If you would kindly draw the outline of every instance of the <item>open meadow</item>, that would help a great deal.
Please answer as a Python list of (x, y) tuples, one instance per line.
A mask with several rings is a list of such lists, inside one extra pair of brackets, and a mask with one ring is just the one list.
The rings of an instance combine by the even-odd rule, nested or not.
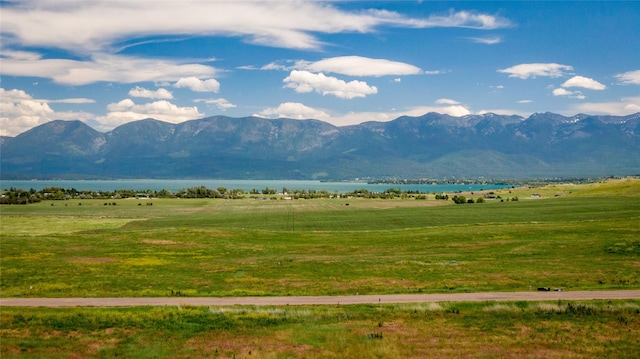
[[(584, 290), (640, 289), (640, 179), (628, 178), (582, 185), (565, 184), (497, 191), (483, 203), (460, 204), (434, 199), (379, 199), (345, 198), (300, 200), (262, 198), (226, 199), (136, 199), (47, 201), (26, 205), (0, 206), (1, 275), (0, 297), (98, 297), (360, 295), (364, 294), (526, 291), (542, 287)], [(615, 301), (532, 303), (434, 303), (428, 304), (277, 307), (80, 308), (48, 309), (1, 308), (1, 357), (28, 355), (47, 357), (115, 357), (392, 357), (624, 357), (640, 352), (640, 301)], [(483, 193), (464, 194), (468, 198), (480, 198)]]

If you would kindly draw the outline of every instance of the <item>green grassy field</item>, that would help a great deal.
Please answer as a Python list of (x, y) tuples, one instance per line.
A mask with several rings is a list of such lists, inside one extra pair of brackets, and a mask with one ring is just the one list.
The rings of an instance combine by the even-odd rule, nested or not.
[[(3, 206), (1, 220), (2, 277), (0, 297), (18, 297), (165, 296), (174, 294), (198, 296), (289, 295), (318, 295), (471, 291), (520, 291), (539, 286), (561, 287), (567, 290), (640, 288), (639, 268), (640, 252), (640, 181), (628, 179), (590, 185), (512, 190), (501, 194), (503, 198), (520, 197), (519, 201), (490, 200), (486, 203), (457, 205), (432, 199), (418, 200), (325, 199), (288, 201), (280, 200), (122, 199), (109, 206), (98, 200), (44, 202), (23, 206)], [(542, 199), (531, 199), (531, 193), (541, 194)]]
[[(177, 293), (193, 296), (292, 295), (317, 295), (467, 291), (517, 291), (539, 286), (562, 287), (566, 289), (607, 289), (640, 287), (638, 272), (640, 255), (640, 181), (628, 179), (591, 185), (512, 190), (501, 197), (520, 197), (517, 201), (457, 205), (435, 200), (412, 200), (328, 199), (288, 201), (282, 200), (200, 200), (154, 199), (152, 207), (145, 204), (150, 200), (116, 200), (117, 206), (106, 206), (98, 200), (44, 202), (23, 206), (2, 206), (2, 277), (0, 297), (36, 296), (43, 297), (165, 296)], [(530, 199), (530, 192), (542, 195), (542, 199)]]
[[(496, 194), (516, 201), (489, 200), (485, 203), (459, 205), (437, 200), (383, 200), (355, 199), (279, 200), (127, 199), (104, 201), (100, 200), (56, 201), (0, 207), (0, 297), (46, 297), (315, 295), (497, 291), (526, 291), (539, 286), (561, 287), (565, 290), (639, 289), (640, 285), (640, 179), (621, 179), (585, 185), (563, 185), (505, 190)], [(478, 303), (277, 307), (64, 308), (0, 308), (0, 355), (4, 357), (126, 357), (315, 358), (338, 357), (381, 358), (431, 357), (632, 357), (640, 351), (640, 300), (625, 301)], [(464, 194), (475, 199), (481, 194)]]

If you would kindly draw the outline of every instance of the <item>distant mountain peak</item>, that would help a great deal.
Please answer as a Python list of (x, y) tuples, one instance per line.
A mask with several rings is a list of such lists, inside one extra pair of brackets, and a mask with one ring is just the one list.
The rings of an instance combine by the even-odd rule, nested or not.
[(521, 116), (490, 113), (458, 117), (430, 112), (419, 117), (403, 116), (388, 122), (367, 122), (357, 125), (339, 127), (319, 120), (269, 119), (251, 116), (240, 118), (216, 116), (174, 124), (150, 118), (125, 124), (108, 132), (99, 132), (80, 121), (52, 121), (13, 137), (0, 137), (1, 172), (2, 178), (19, 177), (32, 178), (69, 175), (91, 177), (182, 178), (186, 177), (233, 178), (341, 179), (370, 177), (431, 178), (448, 176), (498, 178), (570, 176), (574, 177), (637, 174), (640, 164), (640, 113), (627, 116), (595, 116), (580, 114), (569, 117), (552, 113), (536, 113), (525, 119)]

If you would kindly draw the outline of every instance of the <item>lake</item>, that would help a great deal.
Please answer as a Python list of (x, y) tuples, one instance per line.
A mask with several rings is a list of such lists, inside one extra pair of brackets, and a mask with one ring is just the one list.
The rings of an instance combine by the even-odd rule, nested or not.
[(174, 192), (184, 189), (201, 186), (212, 189), (223, 187), (229, 189), (241, 189), (247, 192), (253, 189), (260, 190), (268, 188), (280, 191), (284, 188), (291, 190), (326, 190), (330, 192), (346, 193), (363, 188), (371, 192), (383, 192), (390, 188), (399, 188), (404, 191), (419, 191), (423, 193), (433, 193), (486, 190), (510, 187), (503, 184), (371, 184), (363, 182), (325, 182), (310, 180), (249, 180), (183, 179), (173, 180), (151, 179), (128, 179), (125, 180), (0, 180), (0, 189), (16, 188), (27, 190), (31, 189), (38, 190), (48, 187), (59, 187), (67, 189), (98, 191), (131, 190), (142, 191), (150, 190), (159, 191), (164, 189)]

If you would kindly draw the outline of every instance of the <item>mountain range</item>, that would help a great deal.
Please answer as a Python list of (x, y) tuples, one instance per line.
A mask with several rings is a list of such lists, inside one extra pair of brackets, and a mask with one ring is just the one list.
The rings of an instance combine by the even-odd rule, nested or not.
[(581, 114), (569, 117), (551, 113), (537, 113), (527, 117), (488, 114), (457, 117), (435, 113), (429, 113), (418, 117), (403, 116), (389, 122), (367, 122), (356, 125), (339, 127), (317, 120), (269, 119), (254, 117), (236, 118), (216, 116), (174, 124), (151, 119), (147, 119), (128, 123), (108, 132), (100, 132), (79, 121), (51, 121), (14, 137), (0, 138), (1, 174), (2, 179), (47, 178), (206, 178), (229, 179), (290, 179), (421, 178), (463, 177), (468, 178), (532, 178), (640, 175), (640, 113), (626, 116), (594, 116)]

